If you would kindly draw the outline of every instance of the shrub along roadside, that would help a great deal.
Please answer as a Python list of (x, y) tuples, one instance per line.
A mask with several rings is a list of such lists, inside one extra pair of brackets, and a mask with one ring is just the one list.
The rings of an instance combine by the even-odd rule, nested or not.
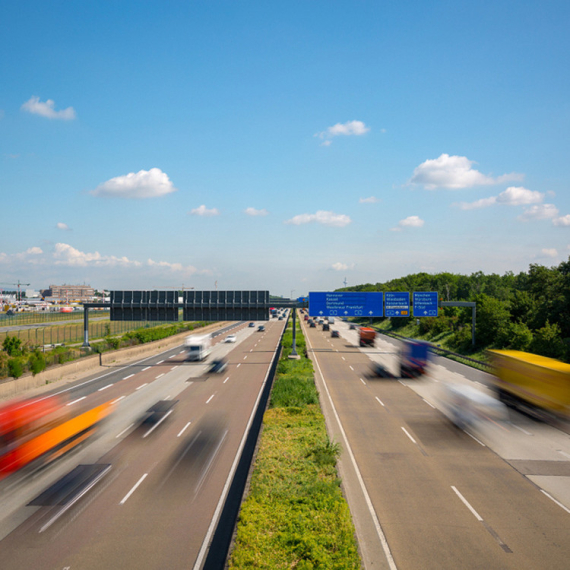
[(260, 568), (274, 569), (289, 568), (304, 570), (315, 568), (332, 569), (361, 568), (350, 512), (341, 491), (335, 464), (341, 447), (330, 441), (327, 435), (324, 419), (319, 406), (312, 364), (306, 355), (305, 343), (299, 328), (297, 334), (297, 351), (301, 356), (301, 360), (289, 360), (292, 334), (290, 327), (283, 339), (283, 349), (272, 392), (269, 408), (265, 413), (262, 433), (252, 475), (248, 497), (243, 502), (238, 521), (235, 547), (230, 555), (229, 569)]

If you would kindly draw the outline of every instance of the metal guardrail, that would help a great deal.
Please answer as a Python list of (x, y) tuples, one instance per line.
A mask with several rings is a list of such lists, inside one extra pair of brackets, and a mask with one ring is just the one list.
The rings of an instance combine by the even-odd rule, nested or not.
[[(462, 360), (474, 364), (487, 371), (491, 371), (493, 368), (489, 363), (478, 360), (434, 345), (431, 342), (432, 347), (432, 351), (441, 356), (449, 358), (453, 360)], [(374, 327), (377, 332), (403, 340), (415, 340), (417, 339), (412, 339), (391, 331), (385, 331)]]

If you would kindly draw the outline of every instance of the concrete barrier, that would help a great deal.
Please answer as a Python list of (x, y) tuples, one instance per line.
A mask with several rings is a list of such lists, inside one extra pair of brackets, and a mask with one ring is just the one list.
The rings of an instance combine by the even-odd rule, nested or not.
[(34, 395), (31, 391), (37, 392), (52, 388), (54, 383), (69, 383), (87, 376), (92, 373), (106, 369), (111, 370), (115, 367), (120, 367), (140, 358), (152, 356), (170, 349), (183, 343), (185, 337), (192, 333), (200, 334), (213, 332), (227, 325), (227, 322), (219, 322), (211, 325), (148, 343), (99, 354), (95, 354), (62, 364), (54, 366), (34, 376), (30, 372), (17, 379), (10, 378), (0, 382), (0, 401), (23, 395)]

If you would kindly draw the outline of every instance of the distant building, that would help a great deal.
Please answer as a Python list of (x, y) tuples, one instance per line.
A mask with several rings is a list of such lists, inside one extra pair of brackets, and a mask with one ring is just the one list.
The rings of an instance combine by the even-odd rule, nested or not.
[(57, 300), (69, 302), (78, 301), (84, 302), (92, 300), (95, 292), (91, 286), (85, 285), (50, 285), (50, 288), (42, 291), (41, 292), (43, 298), (53, 300)]

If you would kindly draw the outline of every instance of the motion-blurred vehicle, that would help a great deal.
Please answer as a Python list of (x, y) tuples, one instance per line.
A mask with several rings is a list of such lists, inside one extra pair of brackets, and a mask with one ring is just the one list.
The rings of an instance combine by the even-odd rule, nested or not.
[(208, 373), (221, 373), (227, 368), (228, 364), (227, 360), (223, 358), (213, 359), (208, 369)]
[(263, 325), (259, 325), (257, 330), (259, 331), (257, 332), (261, 332), (265, 331), (265, 326)]
[(44, 396), (6, 404), (0, 408), (0, 479), (32, 463), (48, 463), (64, 454), (92, 436), (106, 417), (112, 413), (114, 404), (110, 401), (91, 408), (77, 404), (72, 408), (67, 405), (67, 398), (62, 395)]
[(423, 375), (427, 372), (427, 368), (431, 352), (429, 343), (418, 341), (405, 341), (400, 353), (400, 376), (403, 378), (416, 378)]
[(231, 334), (227, 336), (226, 337), (224, 340), (225, 343), (235, 343), (237, 339), (236, 335), (235, 334)]
[(185, 347), (187, 351), (187, 359), (190, 361), (202, 361), (211, 353), (211, 339), (210, 335), (191, 335), (185, 338)]
[(168, 416), (172, 413), (174, 407), (178, 402), (180, 400), (162, 400), (157, 402), (146, 411), (143, 417), (142, 423), (151, 424), (157, 424), (161, 422)]
[(570, 365), (554, 359), (520, 351), (508, 350), (491, 350), (490, 352), (495, 374), (494, 379), (494, 387), (499, 399), (506, 405), (520, 410), (541, 419), (551, 416), (570, 418)]
[(469, 427), (476, 427), (477, 425), (486, 421), (507, 421), (508, 417), (505, 406), (490, 394), (470, 386), (461, 384), (443, 383), (441, 386), (441, 399), (442, 411), (454, 425), (462, 429)]
[(332, 330), (331, 333), (331, 337), (334, 338), (338, 338), (340, 337), (339, 332), (338, 330)]
[(368, 346), (375, 346), (376, 331), (374, 329), (367, 327), (361, 327), (359, 330), (359, 344), (361, 347)]

